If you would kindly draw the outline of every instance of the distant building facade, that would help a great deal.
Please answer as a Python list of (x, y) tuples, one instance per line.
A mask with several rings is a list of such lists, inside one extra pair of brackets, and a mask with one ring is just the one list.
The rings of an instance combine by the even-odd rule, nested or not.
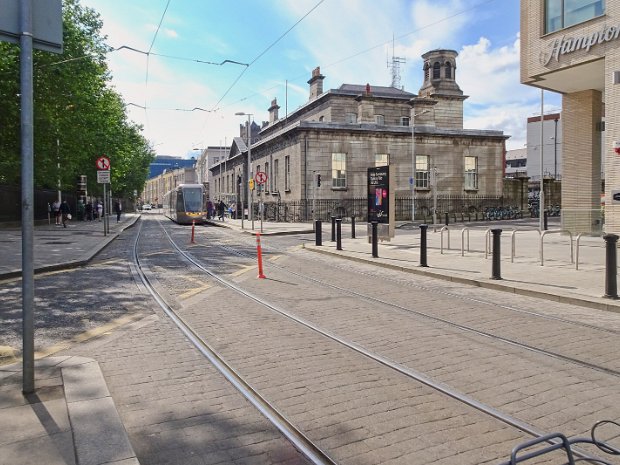
[(172, 170), (180, 168), (185, 168), (194, 167), (196, 163), (196, 159), (193, 157), (190, 159), (185, 159), (181, 157), (165, 155), (155, 156), (154, 161), (149, 166), (149, 178), (153, 178), (161, 174), (166, 170)]
[(188, 168), (180, 168), (172, 170), (167, 170), (155, 177), (147, 180), (144, 190), (140, 197), (142, 203), (161, 205), (165, 194), (174, 188), (181, 184), (193, 183), (199, 183), (196, 167), (190, 167)]
[[(463, 129), (463, 102), (466, 98), (456, 82), (456, 52), (451, 50), (434, 50), (424, 55), (424, 82), (418, 95), (390, 87), (345, 84), (336, 89), (323, 91), (323, 76), (316, 67), (309, 82), (309, 102), (284, 118), (279, 118), (277, 100), (272, 101), (269, 110), (269, 121), (260, 132), (260, 138), (252, 143), (250, 177), (261, 171), (268, 176), (261, 197), (266, 201), (311, 203), (315, 199), (333, 199), (343, 203), (343, 214), (348, 214), (346, 200), (367, 197), (367, 168), (388, 164), (394, 165), (396, 176), (394, 187), (397, 198), (413, 197), (411, 179), (415, 178), (415, 194), (418, 199), (430, 197), (433, 186), (444, 195), (488, 195), (501, 196), (506, 135), (499, 131), (492, 131)], [(233, 140), (227, 164), (214, 165), (211, 170), (215, 182), (228, 186), (232, 184), (240, 198), (244, 200), (247, 180), (247, 142), (242, 136)]]

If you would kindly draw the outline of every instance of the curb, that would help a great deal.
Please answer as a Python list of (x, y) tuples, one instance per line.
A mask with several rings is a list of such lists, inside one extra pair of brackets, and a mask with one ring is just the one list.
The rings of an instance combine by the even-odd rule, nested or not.
[(456, 283), (532, 297), (568, 304), (581, 306), (594, 309), (618, 313), (620, 313), (620, 305), (607, 303), (601, 296), (601, 301), (590, 298), (575, 296), (562, 296), (532, 289), (525, 289), (520, 287), (503, 284), (499, 281), (486, 281), (448, 275), (433, 271), (432, 268), (408, 267), (393, 264), (382, 261), (372, 261), (365, 258), (353, 256), (335, 250), (330, 248), (319, 249), (317, 245), (301, 244), (305, 250), (327, 255), (337, 256), (343, 259), (357, 262), (370, 264), (381, 267), (443, 280)]

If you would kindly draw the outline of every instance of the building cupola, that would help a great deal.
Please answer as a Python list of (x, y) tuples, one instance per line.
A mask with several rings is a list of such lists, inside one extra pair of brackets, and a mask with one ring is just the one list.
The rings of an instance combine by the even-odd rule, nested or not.
[(431, 99), (437, 101), (434, 108), (435, 118), (435, 123), (438, 128), (463, 129), (463, 101), (468, 98), (463, 93), (456, 81), (456, 59), (458, 54), (455, 50), (438, 49), (427, 52), (422, 56), (424, 63), (423, 67), (424, 75), (424, 80), (418, 94), (418, 100)]

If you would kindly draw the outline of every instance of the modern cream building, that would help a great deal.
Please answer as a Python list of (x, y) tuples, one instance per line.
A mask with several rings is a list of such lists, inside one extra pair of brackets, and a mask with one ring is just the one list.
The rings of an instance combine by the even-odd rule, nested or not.
[(613, 202), (612, 192), (620, 192), (620, 155), (614, 151), (614, 146), (620, 144), (620, 0), (521, 0), (521, 82), (530, 85), (562, 94), (563, 149), (562, 154), (562, 227), (573, 232), (599, 233), (603, 225), (601, 205), (602, 180), (601, 162), (604, 168), (606, 203), (604, 210), (605, 232), (620, 233), (620, 205)]

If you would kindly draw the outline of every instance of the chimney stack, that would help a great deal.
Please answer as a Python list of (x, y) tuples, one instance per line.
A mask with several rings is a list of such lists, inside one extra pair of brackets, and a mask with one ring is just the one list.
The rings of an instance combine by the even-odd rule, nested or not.
[(309, 101), (313, 101), (320, 95), (323, 93), (323, 79), (326, 77), (320, 74), (320, 67), (316, 67), (312, 72), (312, 78), (308, 81), (307, 81), (310, 86), (310, 92)]
[(268, 109), (269, 115), (269, 123), (271, 124), (277, 122), (279, 118), (278, 115), (278, 111), (280, 107), (277, 103), (277, 99), (273, 99), (270, 108)]

